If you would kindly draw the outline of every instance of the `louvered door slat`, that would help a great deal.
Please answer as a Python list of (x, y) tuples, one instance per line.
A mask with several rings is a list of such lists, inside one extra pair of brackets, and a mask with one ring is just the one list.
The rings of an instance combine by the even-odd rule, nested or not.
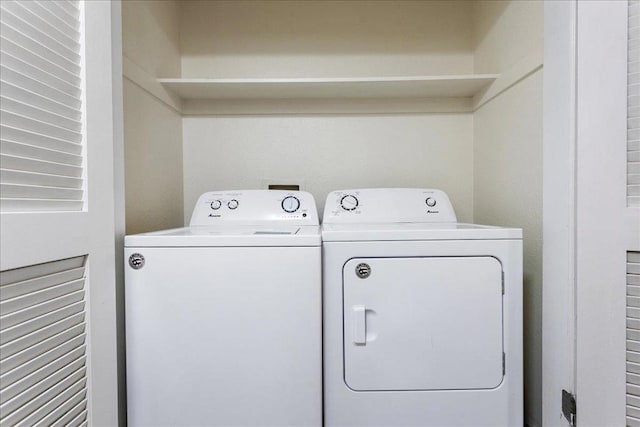
[(626, 380), (628, 384), (632, 384), (635, 385), (640, 386), (640, 375), (629, 373), (627, 373), (626, 376)]
[(88, 421), (86, 411), (84, 412), (86, 413), (82, 413), (77, 416), (71, 421), (69, 422), (68, 426), (71, 427), (84, 427), (88, 426)]
[(84, 202), (76, 200), (50, 199), (17, 199), (3, 198), (2, 200), (3, 212), (16, 212), (59, 211), (66, 211), (68, 212), (81, 210)]
[(83, 312), (84, 308), (84, 302), (78, 302), (53, 311), (23, 323), (4, 329), (0, 333), (0, 345), (4, 344), (12, 340), (19, 338), (58, 321), (77, 313)]
[(86, 371), (84, 359), (79, 359), (69, 364), (64, 366), (56, 371), (51, 375), (38, 382), (21, 393), (8, 399), (0, 401), (0, 412), (9, 413), (15, 410), (30, 397), (34, 396), (38, 390), (48, 388), (77, 371)]
[(77, 166), (69, 165), (65, 164), (22, 157), (5, 155), (0, 155), (0, 159), (4, 168), (12, 170), (23, 170), (27, 168), (31, 171), (41, 173), (80, 178), (82, 175), (82, 168)]
[(640, 130), (640, 29), (638, 14), (638, 10), (640, 10), (640, 2), (637, 0), (629, 0), (628, 35), (627, 104), (627, 131), (628, 141), (627, 164), (627, 205), (630, 207), (640, 207), (640, 149), (638, 146), (640, 142), (639, 134)]
[(21, 2), (10, 0), (4, 0), (0, 3), (3, 14), (8, 15), (4, 20), (6, 23), (32, 39), (54, 51), (56, 54), (76, 64), (80, 64), (81, 58), (79, 53), (80, 45), (78, 42), (79, 34), (73, 34), (73, 31), (64, 32), (52, 25), (41, 15), (33, 12), (29, 6), (32, 2)]
[(45, 274), (38, 277), (27, 278), (26, 280), (20, 280), (6, 284), (3, 284), (0, 288), (0, 296), (4, 299), (12, 298), (37, 291), (56, 285), (82, 278), (84, 271), (84, 267), (79, 267), (75, 268), (71, 268), (63, 271), (50, 274)]
[[(82, 146), (78, 144), (26, 130), (11, 127), (3, 124), (0, 129), (0, 133), (5, 140), (15, 141), (26, 144), (75, 154), (80, 154), (82, 151)], [(34, 171), (26, 170), (26, 172), (32, 172)]]
[(56, 298), (82, 289), (84, 285), (84, 281), (81, 279), (54, 286), (35, 292), (21, 296), (0, 301), (0, 310), (2, 313), (9, 314)]
[(75, 87), (80, 87), (82, 84), (82, 79), (80, 79), (79, 75), (72, 72), (51, 61), (45, 57), (24, 47), (2, 37), (2, 48), (0, 50), (3, 54), (10, 55), (13, 57), (22, 59), (22, 61), (26, 62), (41, 70), (45, 70), (50, 74)]
[(75, 410), (79, 403), (86, 401), (86, 391), (81, 390), (66, 401), (40, 421), (39, 424), (43, 426), (50, 426), (59, 425), (63, 426), (75, 422), (76, 417), (80, 423), (86, 420), (86, 411), (81, 411), (77, 412), (75, 417), (70, 421), (66, 423), (62, 423), (58, 424), (57, 420), (59, 420), (62, 416)]
[(48, 149), (21, 143), (4, 140), (0, 140), (0, 147), (5, 154), (14, 156), (34, 159), (38, 160), (49, 161), (76, 166), (81, 166), (83, 160), (81, 156), (55, 150)]
[(0, 181), (11, 184), (14, 183), (22, 183), (42, 186), (51, 185), (59, 187), (81, 189), (83, 184), (82, 178), (66, 177), (55, 175), (18, 171), (6, 169), (7, 170), (0, 170)]
[(54, 340), (51, 344), (50, 341), (57, 337), (63, 342), (66, 341), (67, 336), (77, 336), (84, 332), (84, 313), (79, 313), (74, 315), (60, 320), (16, 339), (8, 342), (0, 347), (3, 354), (3, 359), (24, 351), (27, 350), (30, 355), (35, 353), (34, 348), (40, 345), (46, 348), (50, 348), (56, 345)]
[[(54, 374), (59, 370), (68, 365), (78, 362), (84, 365), (85, 361), (85, 353), (84, 348), (78, 348), (70, 352), (64, 354), (36, 368), (24, 375), (14, 379), (14, 375), (7, 377), (14, 380), (9, 384), (3, 385), (0, 395), (3, 401), (7, 401), (18, 395), (44, 379)], [(76, 338), (70, 343), (75, 345)], [(26, 372), (26, 367), (21, 370)]]
[(640, 427), (640, 419), (627, 416), (626, 421), (627, 426), (630, 427)]
[[(49, 375), (62, 366), (57, 366), (53, 369), (51, 364), (59, 359), (64, 360), (64, 364), (71, 362), (86, 353), (85, 347), (77, 347), (78, 338), (75, 338), (60, 345), (5, 373), (0, 376), (0, 380), (3, 384), (3, 388), (11, 385), (20, 381), (20, 385), (25, 386), (23, 389), (18, 390), (19, 393), (44, 377), (30, 377), (32, 373)], [(27, 379), (32, 378), (33, 383)], [(46, 370), (41, 371), (42, 367)]]
[(51, 0), (50, 3), (53, 3), (66, 13), (71, 16), (75, 19), (78, 19), (80, 12), (76, 1), (55, 0)]
[(84, 397), (86, 394), (86, 378), (82, 378), (75, 383), (71, 385), (35, 411), (30, 414), (25, 418), (16, 423), (16, 427), (31, 426), (45, 417), (76, 394), (80, 394)]
[(8, 328), (18, 324), (41, 316), (58, 309), (83, 300), (84, 296), (84, 291), (80, 290), (45, 302), (41, 304), (38, 304), (16, 312), (0, 316), (0, 322), (4, 328)]
[(55, 384), (45, 389), (34, 390), (34, 393), (25, 393), (25, 400), (16, 403), (17, 409), (11, 412), (3, 411), (1, 413), (6, 414), (1, 420), (8, 425), (14, 425), (21, 421), (29, 418), (31, 414), (40, 410), (41, 413), (33, 417), (34, 421), (38, 421), (55, 409), (57, 405), (50, 408), (41, 409), (50, 401), (55, 398), (60, 398), (66, 393), (72, 395), (82, 389), (84, 385), (74, 388), (74, 385), (85, 382), (85, 370), (79, 370)]
[(65, 13), (56, 13), (58, 12), (55, 7), (49, 7), (48, 1), (31, 1), (32, 5), (26, 6), (40, 17), (41, 17), (64, 34), (72, 33), (71, 41), (76, 42), (78, 36), (73, 36), (79, 32), (79, 21), (70, 16)]
[[(627, 397), (626, 409), (628, 425), (636, 425), (636, 419), (640, 419), (640, 343), (640, 331), (637, 330), (637, 323), (632, 323), (627, 319), (627, 346), (626, 358), (627, 362), (626, 369)], [(640, 289), (640, 252), (627, 252), (627, 310), (635, 309), (640, 298), (635, 297)]]
[(46, 110), (39, 105), (35, 108), (31, 99), (27, 103), (4, 96), (0, 98), (3, 109), (18, 115), (45, 122), (64, 129), (67, 129), (76, 133), (81, 132), (81, 124), (77, 120), (68, 118), (62, 115)]
[(72, 189), (47, 186), (40, 186), (24, 185), (20, 184), (16, 185), (10, 184), (0, 184), (0, 191), (5, 198), (24, 199), (52, 199), (75, 200), (80, 200), (82, 197), (83, 191), (79, 189)]
[(53, 137), (71, 142), (78, 143), (82, 142), (82, 134), (47, 122), (42, 120), (31, 117), (24, 116), (8, 110), (0, 109), (0, 119), (5, 125), (10, 127), (28, 129), (33, 132), (49, 135)]
[[(20, 25), (25, 24), (11, 14), (3, 11), (3, 22), (6, 22), (0, 31), (1, 42), (10, 41), (46, 59), (62, 68), (70, 70), (75, 74), (79, 74), (81, 69), (76, 55), (71, 51), (59, 47), (53, 39), (43, 39), (42, 34), (31, 28), (21, 28)], [(56, 50), (66, 50), (67, 56), (61, 54)]]
[(58, 19), (62, 21), (73, 30), (79, 31), (79, 22), (77, 13), (71, 13), (67, 10), (59, 5), (58, 2), (48, 0), (42, 1), (41, 0), (36, 2), (42, 7), (46, 9), (53, 15)]
[(71, 84), (53, 74), (46, 68), (41, 68), (6, 52), (2, 52), (0, 56), (0, 61), (5, 65), (7, 69), (14, 70), (19, 70), (24, 75), (48, 85), (57, 90), (70, 96), (77, 98), (81, 97), (81, 90), (80, 86)]
[(60, 427), (67, 426), (73, 420), (78, 417), (82, 419), (83, 421), (86, 420), (87, 411), (86, 410), (87, 406), (87, 402), (86, 398), (82, 398), (78, 392), (78, 397), (71, 398), (73, 401), (77, 400), (79, 401), (74, 407), (67, 411), (63, 414), (55, 421), (51, 425), (51, 427)]

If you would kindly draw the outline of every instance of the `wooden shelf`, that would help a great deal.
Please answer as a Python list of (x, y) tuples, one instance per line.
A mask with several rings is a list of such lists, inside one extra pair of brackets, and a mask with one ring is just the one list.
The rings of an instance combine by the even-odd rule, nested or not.
[(404, 76), (361, 78), (300, 78), (284, 79), (278, 78), (256, 79), (195, 79), (191, 78), (177, 79), (162, 78), (157, 81), (167, 90), (185, 100), (252, 100), (267, 99), (374, 99), (397, 98), (471, 98), (489, 86), (499, 76), (491, 74), (477, 75)]

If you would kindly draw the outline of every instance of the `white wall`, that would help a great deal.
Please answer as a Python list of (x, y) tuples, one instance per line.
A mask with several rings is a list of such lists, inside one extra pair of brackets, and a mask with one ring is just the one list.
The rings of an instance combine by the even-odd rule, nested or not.
[(125, 64), (130, 61), (138, 72), (134, 75), (124, 74), (124, 119), (126, 210), (126, 230), (128, 234), (180, 226), (183, 222), (182, 145), (182, 115), (140, 87), (137, 79), (141, 75), (151, 82), (156, 77), (180, 75), (179, 28), (179, 4), (174, 1), (126, 1), (122, 4), (123, 16), (123, 53)]
[(543, 2), (539, 0), (524, 0), (508, 1), (498, 0), (496, 1), (473, 1), (473, 31), (475, 55), (474, 60), (474, 72), (481, 73), (504, 72), (532, 52), (541, 47), (543, 43)]
[(265, 179), (274, 180), (281, 183), (303, 183), (305, 188), (314, 195), (322, 213), (325, 198), (330, 191), (343, 188), (372, 187), (426, 187), (441, 188), (449, 193), (461, 221), (471, 221), (473, 215), (472, 172), (472, 139), (473, 123), (471, 114), (414, 115), (238, 117), (185, 118), (183, 123), (184, 153), (185, 214), (187, 220), (198, 196), (204, 191), (218, 189), (265, 188), (262, 184)]
[[(186, 117), (183, 121), (185, 218), (187, 222), (198, 194), (212, 189), (265, 188), (265, 180), (301, 184), (314, 195), (321, 209), (328, 191), (351, 187), (437, 187), (449, 191), (461, 219), (469, 222), (473, 217), (472, 172), (472, 116), (468, 114), (354, 115), (282, 115), (215, 117)], [(182, 77), (305, 77), (460, 74), (473, 72), (473, 51), (471, 3), (462, 1), (415, 2), (411, 1), (224, 1), (208, 2), (182, 1), (181, 35)]]
[(149, 74), (156, 77), (179, 77), (181, 70), (180, 35), (180, 6), (178, 1), (168, 0), (127, 0), (122, 2), (123, 50), (123, 55), (134, 62), (141, 68)]
[(315, 1), (182, 1), (181, 45), (183, 77), (315, 77), (388, 75), (459, 74), (471, 72), (473, 68), (471, 3), (463, 1)]
[[(480, 223), (524, 228), (524, 327), (525, 411), (526, 421), (532, 426), (542, 426), (542, 192), (542, 73), (540, 69), (530, 74), (524, 68), (522, 80), (514, 79), (517, 83), (479, 108), (474, 115), (474, 221)], [(474, 3), (476, 49), (475, 72), (498, 72), (510, 75), (517, 64), (535, 62), (526, 59), (527, 55), (536, 55), (540, 50), (543, 35), (542, 2), (522, 1), (504, 2), (483, 1)]]

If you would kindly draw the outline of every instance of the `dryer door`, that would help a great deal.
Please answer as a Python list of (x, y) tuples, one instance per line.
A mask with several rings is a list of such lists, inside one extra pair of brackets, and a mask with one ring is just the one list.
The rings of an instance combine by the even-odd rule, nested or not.
[(346, 384), (355, 391), (492, 389), (500, 385), (503, 377), (503, 330), (502, 265), (496, 258), (488, 257), (419, 257), (397, 258), (361, 258), (349, 260), (343, 267), (344, 325), (344, 373)]

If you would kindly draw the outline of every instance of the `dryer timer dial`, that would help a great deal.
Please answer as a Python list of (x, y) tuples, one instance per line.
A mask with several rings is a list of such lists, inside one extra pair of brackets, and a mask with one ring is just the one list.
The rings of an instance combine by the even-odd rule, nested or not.
[(347, 211), (352, 211), (356, 209), (358, 207), (359, 203), (358, 199), (353, 195), (349, 194), (344, 196), (340, 199), (340, 204), (343, 209)]

